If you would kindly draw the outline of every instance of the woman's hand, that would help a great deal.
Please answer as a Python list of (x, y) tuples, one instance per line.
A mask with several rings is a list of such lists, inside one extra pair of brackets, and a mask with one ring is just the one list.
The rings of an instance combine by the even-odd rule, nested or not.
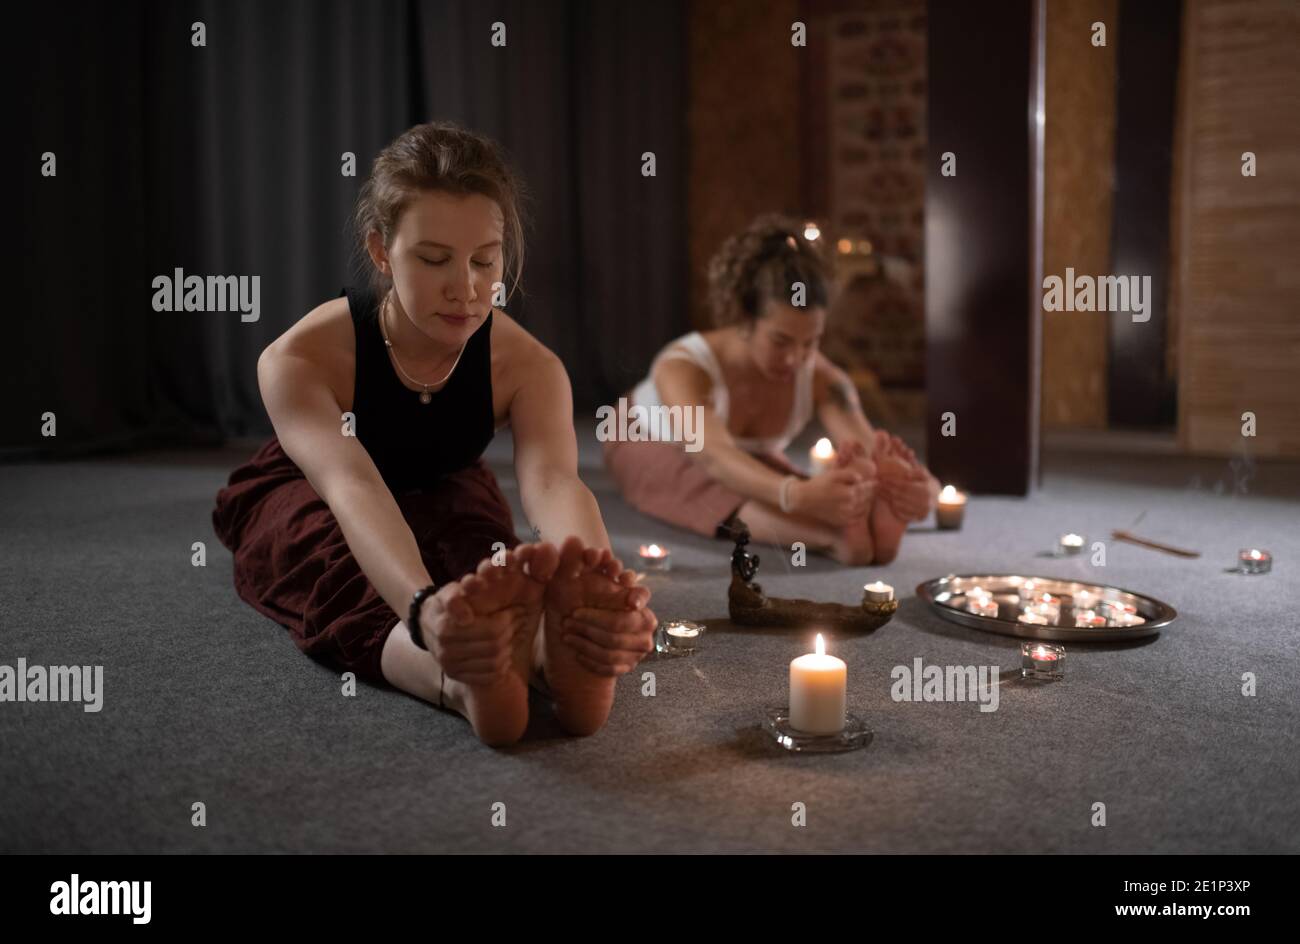
[(874, 496), (875, 480), (867, 478), (858, 468), (833, 468), (811, 479), (796, 481), (789, 488), (792, 510), (838, 527), (847, 521), (866, 514)]
[(449, 677), (467, 685), (488, 685), (503, 678), (511, 669), (513, 656), (513, 640), (516, 628), (508, 610), (486, 615), (477, 615), (456, 584), (451, 582), (423, 601), (419, 619), (428, 648)]
[(620, 676), (632, 670), (650, 652), (654, 650), (654, 637), (657, 621), (655, 614), (647, 606), (636, 609), (618, 610), (580, 607), (563, 620), (561, 631), (563, 641), (577, 651), (577, 661), (593, 674), (611, 676)]

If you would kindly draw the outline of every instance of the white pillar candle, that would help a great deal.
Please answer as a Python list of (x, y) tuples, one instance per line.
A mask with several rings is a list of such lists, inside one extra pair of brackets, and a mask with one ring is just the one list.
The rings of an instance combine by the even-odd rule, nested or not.
[(888, 602), (894, 598), (893, 587), (878, 580), (870, 584), (864, 585), (864, 593), (866, 601), (875, 602)]
[(830, 439), (823, 437), (809, 450), (811, 469), (814, 475), (818, 474), (834, 466), (836, 454)]
[(826, 654), (823, 636), (819, 633), (816, 638), (816, 652), (797, 657), (790, 664), (790, 725), (797, 730), (815, 734), (833, 734), (842, 730), (845, 722), (846, 698), (846, 664), (838, 658)]

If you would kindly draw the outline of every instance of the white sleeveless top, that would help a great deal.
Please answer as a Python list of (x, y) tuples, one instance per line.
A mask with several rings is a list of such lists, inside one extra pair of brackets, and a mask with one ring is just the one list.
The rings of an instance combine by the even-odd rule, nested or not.
[[(711, 407), (724, 425), (728, 422), (729, 408), (729, 394), (725, 384), (721, 367), (710, 346), (702, 334), (696, 331), (676, 339), (661, 350), (652, 363), (646, 377), (633, 389), (629, 406), (636, 405), (649, 407), (663, 405), (653, 379), (654, 369), (662, 359), (684, 359), (696, 364), (706, 372), (712, 381)], [(753, 454), (781, 453), (804, 428), (813, 416), (813, 381), (816, 359), (810, 356), (795, 377), (795, 394), (793, 408), (785, 429), (780, 435), (767, 438), (753, 438), (733, 437), (738, 447)]]

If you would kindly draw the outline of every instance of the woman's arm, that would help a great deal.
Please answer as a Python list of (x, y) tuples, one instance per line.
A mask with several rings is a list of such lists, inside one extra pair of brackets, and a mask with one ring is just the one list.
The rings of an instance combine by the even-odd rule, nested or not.
[(514, 440), (514, 463), (525, 513), (531, 525), (540, 532), (538, 539), (560, 545), (568, 535), (576, 535), (589, 547), (610, 548), (610, 542), (595, 498), (578, 476), (576, 439), (574, 430), (571, 386), (562, 362), (549, 350), (540, 347), (523, 373), (526, 378), (512, 398), (509, 411)]
[(894, 437), (873, 428), (863, 413), (855, 385), (844, 371), (819, 352), (814, 387), (814, 399), (819, 419), (839, 451), (845, 443), (860, 442), (868, 459), (875, 451), (879, 435), (895, 443), (889, 451), (913, 467), (905, 481), (899, 482), (888, 476), (883, 476), (880, 494), (889, 501), (895, 512), (905, 521), (920, 520), (927, 516), (937, 501), (939, 483), (907, 447)]
[(272, 345), (258, 358), (257, 377), (266, 408), (284, 452), (298, 465), (313, 488), (329, 506), (360, 568), (382, 598), (404, 620), (413, 594), (433, 581), (423, 562), (415, 536), (368, 453), (356, 437), (341, 434), (342, 408), (312, 362), (291, 352), (287, 353)]
[[(684, 360), (663, 360), (654, 371), (654, 381), (662, 402), (669, 406), (679, 406), (684, 410), (700, 407), (702, 421), (700, 451), (686, 454), (702, 464), (709, 476), (734, 492), (779, 508), (782, 483), (786, 476), (774, 470), (737, 446), (725, 424), (709, 404), (711, 379), (700, 367)], [(836, 525), (866, 509), (866, 478), (856, 470), (838, 469), (810, 480), (798, 479), (787, 489), (788, 511)]]
[(683, 411), (702, 405), (702, 426), (700, 434), (700, 451), (686, 454), (702, 464), (709, 476), (734, 492), (779, 508), (781, 484), (784, 477), (737, 446), (727, 428), (710, 405), (712, 380), (702, 368), (684, 359), (664, 359), (655, 369), (653, 379), (661, 400), (667, 406), (680, 406)]
[(875, 431), (865, 416), (856, 387), (846, 373), (818, 351), (814, 377), (814, 405), (820, 423), (829, 434), (837, 450), (842, 450), (844, 442), (855, 441), (861, 444), (865, 451), (865, 457), (870, 458), (874, 449)]

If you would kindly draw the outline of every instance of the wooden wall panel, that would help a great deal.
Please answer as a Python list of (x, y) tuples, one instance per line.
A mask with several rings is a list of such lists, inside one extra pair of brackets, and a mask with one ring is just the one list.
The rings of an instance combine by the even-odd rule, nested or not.
[[(1046, 5), (1046, 88), (1044, 150), (1044, 274), (1064, 277), (1067, 266), (1079, 273), (1094, 276), (1110, 273), (1116, 101), (1116, 49), (1119, 42), (1117, 0), (1054, 0)], [(1107, 426), (1107, 341), (1109, 316), (1104, 312), (1044, 311), (1043, 316), (1042, 423), (1045, 428), (1077, 427), (1100, 428)], [(1107, 46), (1093, 46), (1091, 23), (1106, 23)]]
[[(1197, 453), (1300, 457), (1300, 245), (1300, 52), (1300, 5), (1291, 0), (1189, 0), (1184, 10), (1180, 121), (1175, 232), (1178, 246), (1179, 440), (1184, 449)], [(1256, 413), (1258, 437), (1248, 443), (1241, 437), (1241, 413)], [(1257, 154), (1257, 177), (1243, 177), (1241, 155), (1246, 150)]]

